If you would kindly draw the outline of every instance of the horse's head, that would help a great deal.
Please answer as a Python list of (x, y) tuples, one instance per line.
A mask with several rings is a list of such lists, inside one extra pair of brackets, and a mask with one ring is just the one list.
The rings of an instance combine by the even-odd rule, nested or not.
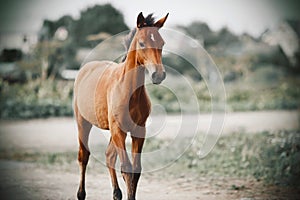
[(141, 12), (137, 19), (137, 25), (135, 37), (136, 41), (136, 47), (137, 61), (139, 65), (145, 66), (149, 73), (151, 79), (154, 84), (159, 84), (166, 78), (166, 73), (164, 67), (162, 63), (162, 49), (164, 45), (164, 41), (158, 31), (164, 24), (168, 16), (168, 14), (163, 18), (162, 18), (155, 23), (152, 14), (145, 18)]

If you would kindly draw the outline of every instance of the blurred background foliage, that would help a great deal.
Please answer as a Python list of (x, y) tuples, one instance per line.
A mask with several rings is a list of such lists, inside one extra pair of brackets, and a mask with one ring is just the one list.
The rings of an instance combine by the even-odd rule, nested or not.
[[(121, 12), (109, 4), (94, 6), (82, 11), (78, 19), (74, 19), (70, 16), (64, 16), (55, 21), (45, 19), (38, 35), (38, 41), (26, 51), (22, 49), (3, 49), (0, 56), (0, 103), (0, 118), (29, 118), (59, 116), (72, 116), (72, 95), (73, 79), (65, 75), (65, 72), (71, 73), (79, 69), (81, 64), (85, 57), (97, 44), (115, 34), (128, 29)], [(271, 110), (276, 109), (299, 109), (300, 96), (299, 37), (299, 21), (284, 21), (272, 30), (266, 30), (260, 37), (256, 38), (246, 34), (236, 35), (226, 28), (213, 32), (206, 23), (196, 21), (186, 25), (177, 25), (175, 28), (197, 40), (205, 48), (219, 68), (224, 81), (227, 97), (227, 111)], [(166, 54), (163, 58), (163, 63), (189, 78), (192, 86), (197, 95), (202, 113), (210, 111), (211, 97), (203, 77), (197, 71), (188, 61), (178, 55)], [(178, 98), (169, 90), (165, 88), (148, 86), (150, 96), (153, 102), (158, 102), (166, 107), (167, 112), (175, 113), (182, 112), (195, 112), (191, 105), (187, 91), (177, 79), (175, 74), (170, 71), (167, 78), (172, 81), (177, 94), (185, 95), (183, 105), (178, 104)], [(26, 47), (28, 39), (25, 35), (23, 41)], [(298, 44), (298, 49), (292, 44)]]

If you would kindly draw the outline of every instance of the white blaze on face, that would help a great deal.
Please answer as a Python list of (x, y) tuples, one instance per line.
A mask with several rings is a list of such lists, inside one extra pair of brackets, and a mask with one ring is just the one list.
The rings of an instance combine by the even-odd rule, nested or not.
[(153, 42), (155, 42), (155, 39), (153, 34), (151, 34), (150, 37)]
[(154, 72), (156, 72), (156, 68), (154, 64), (150, 63), (145, 65), (147, 66), (146, 67), (149, 73), (150, 77), (151, 77)]

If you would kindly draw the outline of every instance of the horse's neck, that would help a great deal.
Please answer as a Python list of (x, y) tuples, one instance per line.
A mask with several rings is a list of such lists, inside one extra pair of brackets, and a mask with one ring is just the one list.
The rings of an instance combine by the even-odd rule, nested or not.
[(138, 66), (135, 55), (135, 52), (131, 51), (130, 50), (125, 61), (119, 69), (121, 70), (121, 71), (118, 83), (119, 92), (118, 97), (122, 102), (119, 103), (125, 102), (129, 101), (128, 100), (133, 98), (137, 100), (139, 99), (141, 94), (143, 94), (145, 79), (145, 71), (144, 67), (140, 66)]
[(136, 58), (135, 51), (129, 51), (128, 55), (123, 65), (122, 81), (130, 96), (129, 98), (136, 96), (138, 97), (141, 93), (142, 92), (140, 91), (144, 89), (145, 77), (145, 68), (142, 66), (138, 66), (137, 60)]

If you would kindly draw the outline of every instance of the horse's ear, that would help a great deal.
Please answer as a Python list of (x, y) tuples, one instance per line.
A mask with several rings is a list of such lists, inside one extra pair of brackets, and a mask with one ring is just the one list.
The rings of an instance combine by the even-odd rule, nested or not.
[(142, 28), (145, 22), (145, 19), (142, 12), (140, 12), (137, 18), (137, 26), (138, 28)]
[(161, 28), (164, 24), (167, 19), (167, 18), (169, 14), (169, 12), (166, 16), (157, 21), (154, 25), (156, 27)]

